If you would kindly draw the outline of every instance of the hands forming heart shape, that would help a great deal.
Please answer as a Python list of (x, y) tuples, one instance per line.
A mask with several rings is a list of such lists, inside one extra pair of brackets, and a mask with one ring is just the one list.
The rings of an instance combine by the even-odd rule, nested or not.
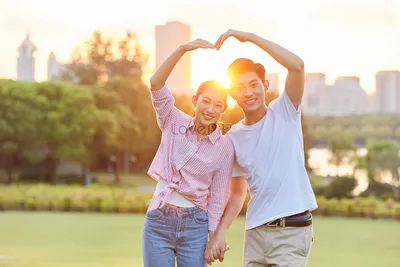
[(230, 37), (235, 37), (238, 41), (242, 42), (246, 42), (250, 33), (241, 31), (235, 30), (230, 29), (219, 37), (215, 44), (213, 44), (207, 41), (200, 38), (190, 42), (183, 45), (183, 48), (187, 51), (192, 51), (199, 48), (208, 49), (215, 49), (218, 51), (221, 47), (225, 40)]

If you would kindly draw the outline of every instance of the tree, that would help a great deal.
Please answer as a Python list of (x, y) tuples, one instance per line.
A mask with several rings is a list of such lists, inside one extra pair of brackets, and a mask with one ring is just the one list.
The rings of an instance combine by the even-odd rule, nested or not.
[(341, 135), (335, 135), (330, 138), (328, 142), (328, 148), (331, 152), (331, 156), (329, 161), (330, 163), (335, 165), (336, 167), (336, 174), (338, 177), (338, 172), (339, 166), (343, 164), (345, 160), (352, 156), (351, 154), (354, 154), (356, 148), (355, 147), (353, 143), (351, 138)]
[(10, 80), (0, 80), (0, 167), (5, 169), (7, 176), (7, 183), (13, 183), (13, 172), (15, 167), (22, 161), (35, 162), (42, 159), (40, 152), (32, 153), (32, 150), (38, 147), (40, 143), (38, 128), (42, 117), (42, 113), (40, 109), (42, 102), (40, 98), (37, 98), (34, 84), (30, 83), (17, 82)]
[(313, 134), (314, 138), (318, 138), (320, 140), (325, 140), (329, 135), (329, 131), (326, 126), (322, 125), (319, 125), (315, 127), (314, 128)]
[(188, 94), (173, 94), (175, 99), (175, 104), (176, 108), (177, 108), (183, 112), (191, 116), (193, 116), (194, 112), (194, 108), (192, 102), (192, 96)]
[(312, 170), (309, 164), (309, 151), (312, 147), (312, 137), (311, 133), (309, 129), (309, 124), (307, 119), (304, 114), (303, 112), (301, 115), (301, 121), (303, 136), (304, 150), (305, 162), (305, 166), (308, 172)]
[(121, 103), (126, 106), (128, 110), (124, 119), (126, 120), (122, 125), (118, 139), (119, 143), (113, 152), (116, 161), (115, 170), (115, 182), (118, 183), (118, 172), (120, 168), (121, 158), (124, 153), (129, 153), (135, 156), (145, 152), (149, 147), (149, 141), (155, 143), (154, 137), (158, 135), (159, 130), (156, 122), (155, 115), (149, 96), (150, 94), (149, 89), (140, 81), (142, 80), (114, 77), (104, 84), (104, 89), (117, 93), (121, 98)]
[[(392, 178), (394, 183), (398, 183), (399, 181), (400, 155), (399, 156), (400, 145), (392, 140), (377, 140), (373, 141), (369, 141), (367, 145), (367, 153), (364, 157), (360, 158), (360, 163), (361, 161), (360, 167), (367, 170), (369, 180), (369, 188), (365, 191), (370, 191), (373, 189), (371, 187), (376, 187), (377, 183), (379, 183), (384, 172), (388, 171), (392, 174)], [(393, 187), (394, 195), (400, 195), (400, 192)]]
[(143, 53), (135, 34), (127, 31), (125, 37), (117, 41), (111, 38), (104, 37), (102, 31), (94, 31), (90, 39), (86, 41), (84, 46), (76, 47), (72, 55), (71, 63), (67, 65), (67, 69), (63, 75), (64, 80), (72, 81), (79, 84), (88, 85), (93, 85), (99, 82), (104, 81), (116, 76), (141, 78), (143, 73), (142, 68), (147, 62), (148, 56)]
[[(99, 31), (95, 31), (85, 45), (77, 48), (74, 53), (67, 72), (70, 77), (76, 77), (70, 80), (83, 84), (97, 85), (112, 91), (119, 95), (120, 103), (127, 107), (122, 113), (122, 107), (118, 105), (119, 109), (122, 114), (116, 123), (120, 125), (119, 130), (114, 134), (118, 134), (118, 144), (114, 143), (106, 150), (109, 155), (100, 154), (102, 157), (112, 158), (115, 163), (115, 182), (120, 183), (119, 175), (120, 163), (130, 157), (129, 154), (135, 154), (146, 153), (142, 151), (153, 151), (159, 135), (154, 112), (149, 96), (149, 90), (142, 81), (143, 68), (147, 62), (148, 56), (143, 52), (135, 34), (127, 31), (125, 37), (118, 39), (107, 38)], [(110, 117), (114, 116), (109, 108), (102, 107), (100, 109), (110, 115)], [(92, 159), (100, 158), (100, 155), (92, 155)], [(152, 144), (146, 143), (146, 139), (151, 139)], [(118, 104), (113, 103), (110, 108)]]
[(400, 139), (400, 127), (397, 127), (395, 131), (395, 137), (398, 139)]
[(70, 84), (48, 82), (36, 83), (37, 89), (37, 94), (43, 101), (43, 115), (39, 130), (40, 134), (43, 138), (46, 151), (46, 159), (48, 163), (48, 167), (47, 180), (55, 184), (57, 181), (56, 173), (61, 160), (75, 160), (82, 162), (86, 157), (85, 143), (93, 133), (95, 121), (95, 107), (90, 89)]

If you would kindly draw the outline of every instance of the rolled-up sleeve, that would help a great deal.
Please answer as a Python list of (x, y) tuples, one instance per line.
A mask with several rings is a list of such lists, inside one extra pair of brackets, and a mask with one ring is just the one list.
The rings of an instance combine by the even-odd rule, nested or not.
[(175, 100), (171, 92), (167, 86), (163, 86), (160, 90), (151, 90), (151, 98), (156, 114), (158, 124), (161, 130), (164, 130), (169, 125), (173, 122), (174, 118), (179, 112), (174, 105)]
[(208, 201), (208, 207), (209, 229), (211, 231), (215, 231), (218, 226), (224, 211), (225, 207), (229, 194), (231, 180), (232, 176), (232, 172), (234, 161), (234, 152), (233, 148), (229, 150), (228, 154), (221, 163), (221, 167), (219, 171), (214, 175), (210, 188), (210, 193)]

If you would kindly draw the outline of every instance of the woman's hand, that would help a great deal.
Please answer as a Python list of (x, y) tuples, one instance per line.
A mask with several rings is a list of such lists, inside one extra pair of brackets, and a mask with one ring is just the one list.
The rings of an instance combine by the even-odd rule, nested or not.
[(185, 44), (181, 46), (184, 50), (186, 52), (192, 51), (198, 49), (198, 48), (209, 49), (213, 49), (215, 48), (213, 44), (205, 40), (199, 38), (195, 40)]

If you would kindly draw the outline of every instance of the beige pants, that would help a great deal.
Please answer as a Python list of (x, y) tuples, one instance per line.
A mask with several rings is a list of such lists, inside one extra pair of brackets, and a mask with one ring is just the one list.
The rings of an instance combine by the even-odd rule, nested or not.
[(262, 226), (252, 229), (246, 231), (244, 253), (244, 258), (243, 267), (249, 267), (273, 266), (278, 267), (302, 267), (306, 266), (309, 253), (311, 249), (313, 237), (313, 225), (303, 227), (272, 227)]

